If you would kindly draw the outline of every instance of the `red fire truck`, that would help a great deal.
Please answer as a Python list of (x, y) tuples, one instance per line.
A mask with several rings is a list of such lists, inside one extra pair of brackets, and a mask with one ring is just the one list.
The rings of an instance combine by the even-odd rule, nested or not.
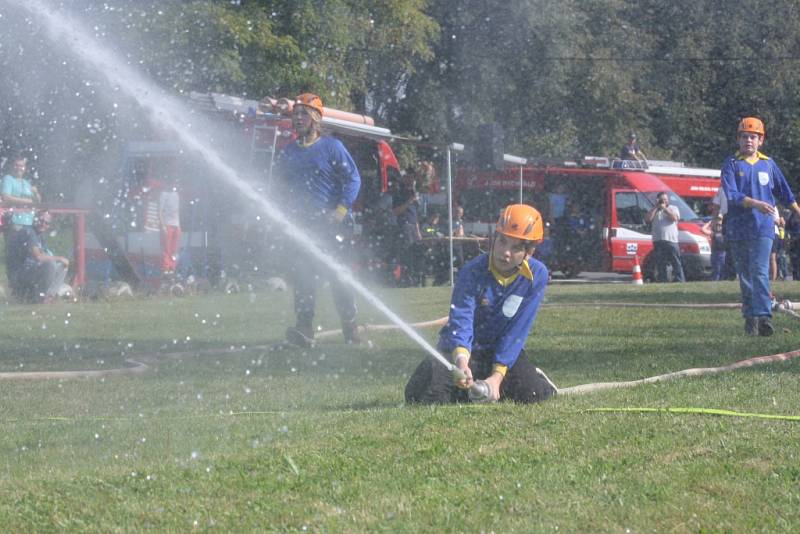
[(580, 162), (553, 162), (521, 167), (510, 167), (500, 172), (462, 168), (457, 172), (453, 185), (454, 197), (465, 208), (466, 230), (477, 235), (489, 235), (500, 207), (511, 202), (528, 202), (539, 208), (547, 222), (546, 240), (539, 248), (539, 254), (551, 270), (573, 276), (583, 271), (600, 271), (630, 273), (637, 257), (642, 266), (645, 278), (654, 279), (655, 266), (650, 228), (644, 216), (653, 205), (657, 192), (668, 192), (670, 203), (680, 210), (679, 245), (687, 279), (702, 280), (710, 269), (710, 243), (701, 230), (701, 219), (680, 196), (667, 185), (659, 175), (630, 162), (615, 161), (608, 158), (588, 157)]
[(655, 174), (671, 189), (680, 196), (702, 217), (710, 214), (711, 201), (716, 194), (720, 186), (720, 169), (690, 167), (680, 162), (651, 162), (648, 166), (648, 172)]

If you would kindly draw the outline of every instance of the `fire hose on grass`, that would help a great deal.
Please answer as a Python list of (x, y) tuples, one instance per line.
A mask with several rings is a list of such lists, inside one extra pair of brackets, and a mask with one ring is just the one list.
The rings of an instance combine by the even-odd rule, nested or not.
[[(718, 367), (692, 368), (630, 381), (591, 383), (556, 389), (558, 395), (580, 395), (604, 390), (624, 388), (687, 377), (701, 376), (721, 373), (747, 367), (790, 360), (800, 356), (800, 350), (749, 358)], [(50, 372), (10, 372), (0, 373), (0, 379), (82, 378), (94, 378), (125, 374), (140, 374), (148, 370), (147, 358), (139, 356), (135, 360), (130, 358), (125, 360), (126, 367), (117, 369)], [(490, 388), (483, 380), (475, 380), (469, 391), (470, 400), (478, 403), (488, 401), (492, 398)], [(222, 352), (238, 352), (244, 349), (231, 348), (223, 351), (216, 349), (180, 352), (159, 355), (152, 359), (178, 358), (203, 354), (218, 354)], [(733, 308), (739, 306), (734, 304), (660, 304), (658, 306), (666, 308)], [(777, 303), (773, 309), (799, 320), (800, 316), (794, 309), (795, 305), (786, 299)], [(453, 373), (455, 381), (466, 378), (461, 370), (437, 352), (435, 356), (437, 361)], [(378, 325), (361, 325), (363, 332), (369, 333), (400, 329), (396, 324), (380, 324)], [(449, 317), (442, 318), (410, 324), (414, 328), (424, 328), (444, 325)], [(654, 306), (648, 304), (622, 303), (591, 303), (587, 305), (611, 307), (631, 307)], [(325, 338), (341, 334), (341, 329), (318, 332), (315, 337)], [(256, 346), (249, 349), (269, 349), (275, 346)]]
[[(604, 390), (624, 388), (682, 378), (708, 375), (731, 371), (747, 367), (790, 360), (800, 356), (800, 350), (750, 358), (722, 366), (717, 367), (695, 368), (686, 369), (631, 381), (589, 383), (563, 388), (556, 387), (557, 394), (566, 395), (580, 395)], [(594, 303), (594, 305), (629, 307), (654, 306), (676, 308), (737, 308), (739, 304), (665, 304), (641, 305), (634, 303)], [(474, 402), (488, 402), (491, 398), (490, 386), (482, 380), (476, 380), (469, 391), (470, 400)], [(794, 304), (787, 299), (776, 303), (775, 310), (786, 314), (796, 319), (800, 319), (800, 314), (794, 311)], [(440, 355), (436, 359), (454, 374), (454, 380), (462, 380), (465, 376), (457, 367)], [(441, 326), (447, 322), (447, 316), (435, 320), (411, 324), (412, 327), (419, 328), (434, 326)], [(379, 331), (396, 329), (395, 325), (372, 325), (364, 328), (368, 331)], [(339, 330), (334, 330), (320, 333), (319, 337), (325, 337), (338, 334)]]

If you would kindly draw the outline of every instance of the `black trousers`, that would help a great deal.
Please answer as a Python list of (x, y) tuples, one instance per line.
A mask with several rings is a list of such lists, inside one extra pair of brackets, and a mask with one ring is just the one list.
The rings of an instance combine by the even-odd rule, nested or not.
[[(452, 372), (432, 357), (428, 357), (420, 363), (405, 387), (405, 399), (407, 403), (436, 404), (468, 402), (468, 391), (454, 386)], [(508, 400), (519, 403), (532, 403), (545, 400), (555, 394), (556, 390), (547, 378), (543, 376), (530, 361), (523, 349), (514, 365), (509, 369), (500, 387), (500, 400)], [(471, 356), (469, 366), (475, 380), (482, 380), (491, 375), (494, 361), (493, 354), (486, 352), (477, 352)]]
[(680, 256), (679, 244), (667, 241), (660, 240), (653, 242), (657, 273), (657, 282), (668, 282), (667, 275), (667, 265), (672, 265), (674, 282), (685, 282), (685, 278)]
[[(311, 327), (315, 313), (317, 285), (325, 280), (330, 284), (336, 309), (343, 324), (350, 323), (355, 320), (357, 309), (353, 290), (346, 284), (326, 265), (297, 244), (288, 249), (293, 251), (290, 256), (301, 261), (290, 267), (288, 273), (294, 289), (294, 304), (297, 326)], [(317, 224), (315, 235), (318, 243), (337, 261), (346, 265), (353, 260), (354, 248), (352, 243), (353, 237), (352, 227), (347, 224), (331, 225), (322, 229)]]

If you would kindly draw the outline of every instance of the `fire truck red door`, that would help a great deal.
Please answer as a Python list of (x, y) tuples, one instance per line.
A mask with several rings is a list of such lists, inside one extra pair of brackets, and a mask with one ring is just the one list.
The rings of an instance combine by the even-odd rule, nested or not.
[(610, 256), (611, 270), (615, 272), (631, 273), (634, 263), (634, 258), (638, 256), (639, 262), (643, 264), (646, 257), (652, 249), (652, 241), (650, 233), (650, 227), (645, 220), (645, 216), (649, 208), (645, 198), (638, 191), (627, 189), (613, 189), (609, 192), (611, 196), (607, 206), (610, 211), (608, 219), (608, 227), (603, 229), (608, 238), (608, 248)]

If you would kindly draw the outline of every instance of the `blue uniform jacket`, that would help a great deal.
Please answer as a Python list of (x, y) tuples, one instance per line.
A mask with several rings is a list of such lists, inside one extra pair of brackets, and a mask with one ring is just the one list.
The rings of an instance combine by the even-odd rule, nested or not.
[(488, 350), (494, 353), (494, 363), (511, 368), (516, 362), (534, 322), (548, 282), (548, 271), (544, 264), (532, 258), (527, 259), (528, 269), (521, 269), (518, 275), (503, 285), (489, 268), (489, 253), (479, 256), (466, 263), (459, 274), (453, 292), (448, 323), (440, 330), (438, 349), (447, 355), (459, 346), (471, 351)]
[(795, 198), (784, 176), (776, 163), (765, 155), (759, 152), (757, 161), (753, 164), (749, 163), (738, 152), (725, 160), (721, 172), (722, 184), (728, 203), (726, 238), (730, 240), (745, 240), (759, 238), (775, 238), (775, 222), (773, 216), (765, 214), (754, 208), (745, 208), (741, 205), (745, 197), (767, 202), (774, 206), (777, 200), (786, 207), (795, 202)]
[(358, 195), (361, 183), (360, 175), (355, 163), (348, 151), (339, 140), (328, 136), (322, 136), (309, 146), (303, 146), (295, 142), (285, 148), (279, 162), (279, 171), (292, 201), (298, 207), (316, 209), (317, 213), (331, 211), (340, 205), (350, 210)]

